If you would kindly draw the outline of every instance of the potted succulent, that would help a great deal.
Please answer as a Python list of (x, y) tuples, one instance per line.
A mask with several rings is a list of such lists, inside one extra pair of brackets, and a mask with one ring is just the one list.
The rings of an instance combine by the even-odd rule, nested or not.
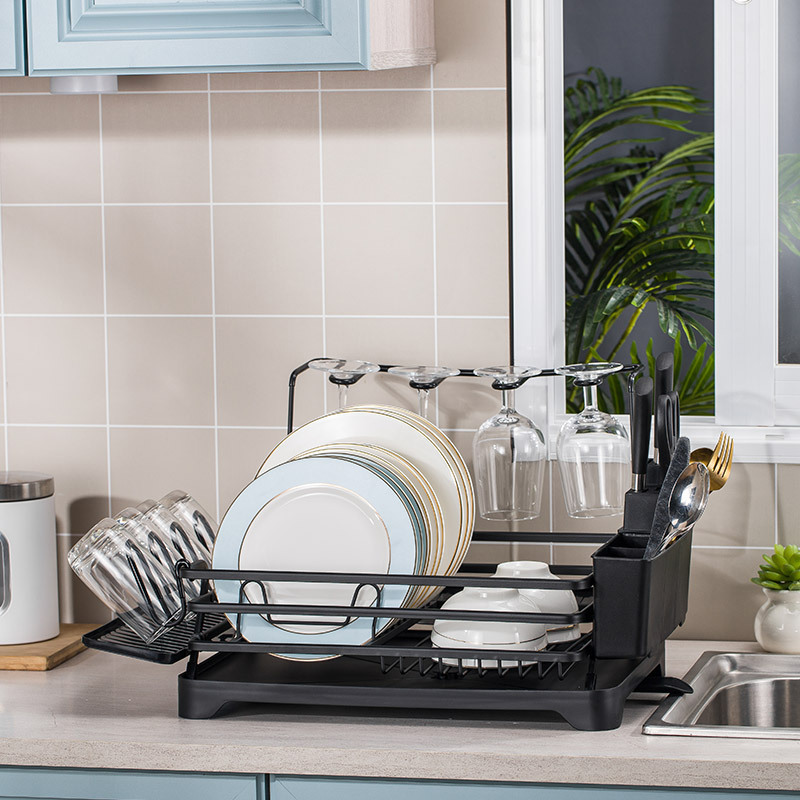
[(760, 565), (758, 573), (751, 581), (761, 587), (767, 599), (757, 613), (755, 620), (755, 637), (765, 651), (777, 653), (800, 654), (800, 548), (794, 545), (783, 546), (776, 543), (773, 554), (762, 556), (764, 563)]

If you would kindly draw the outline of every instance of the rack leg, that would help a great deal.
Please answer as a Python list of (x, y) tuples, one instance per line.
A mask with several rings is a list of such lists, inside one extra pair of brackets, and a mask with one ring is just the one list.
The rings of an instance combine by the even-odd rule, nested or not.
[(178, 679), (178, 714), (180, 718), (195, 719), (209, 719), (216, 715), (228, 701), (225, 697), (221, 698), (219, 691), (210, 690), (199, 681), (181, 675)]
[(665, 661), (663, 655), (660, 661), (657, 665), (641, 682), (635, 690), (636, 692), (662, 694), (677, 695), (689, 694), (693, 693), (692, 687), (687, 683), (681, 679), (670, 677), (665, 674)]

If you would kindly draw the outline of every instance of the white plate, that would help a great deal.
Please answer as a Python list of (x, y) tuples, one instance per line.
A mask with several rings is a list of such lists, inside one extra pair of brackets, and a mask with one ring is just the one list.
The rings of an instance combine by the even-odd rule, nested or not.
[(417, 545), (417, 558), (414, 568), (414, 573), (419, 574), (423, 572), (428, 546), (428, 537), (425, 520), (420, 503), (410, 488), (401, 477), (392, 470), (378, 463), (372, 459), (333, 446), (329, 448), (323, 447), (313, 449), (297, 457), (293, 461), (305, 458), (326, 457), (335, 458), (358, 464), (381, 476), (398, 494), (405, 503), (414, 525)]
[[(443, 526), (442, 514), (430, 483), (411, 463), (395, 452), (373, 445), (343, 444), (321, 445), (301, 454), (299, 458), (315, 455), (346, 455), (367, 460), (381, 466), (395, 474), (411, 492), (422, 512), (423, 520), (424, 542), (422, 567), (418, 569), (418, 574), (436, 574), (441, 565), (443, 552), (443, 537), (441, 533)], [(423, 596), (429, 594), (425, 585), (416, 588), (414, 597), (409, 600), (409, 607), (416, 607)]]
[[(457, 572), (463, 561), (470, 543), (475, 516), (474, 492), (471, 479), (465, 463), (457, 448), (440, 429), (424, 418), (408, 410), (389, 406), (362, 406), (356, 408), (394, 416), (405, 421), (430, 437), (437, 443), (447, 459), (456, 477), (461, 505), (461, 516), (457, 542), (449, 542), (451, 557), (449, 563), (445, 563), (445, 568), (435, 574), (453, 574)], [(345, 408), (343, 412), (355, 410)]]
[[(379, 475), (361, 465), (333, 458), (321, 457), (283, 463), (258, 476), (232, 503), (220, 526), (213, 554), (213, 569), (237, 569), (412, 574), (417, 556), (414, 526), (407, 507), (395, 490)], [(373, 618), (360, 617), (346, 625), (316, 626), (305, 624), (273, 624), (258, 614), (243, 614), (241, 628), (244, 638), (253, 642), (341, 644), (364, 644), (373, 637)], [(273, 583), (267, 586), (268, 601), (301, 604), (350, 605), (355, 586), (348, 584), (314, 586), (309, 583)], [(412, 591), (409, 586), (383, 586), (381, 604), (390, 607), (401, 606)], [(240, 581), (217, 580), (215, 586), (219, 602), (239, 602)], [(358, 605), (374, 605), (374, 592), (366, 587), (359, 598)], [(261, 602), (261, 591), (255, 584), (247, 594), (251, 602)], [(380, 631), (393, 620), (381, 618), (375, 628)], [(227, 616), (235, 626), (235, 613)]]
[(390, 407), (352, 407), (320, 417), (293, 431), (274, 448), (262, 466), (259, 474), (316, 446), (334, 443), (352, 443), (374, 445), (394, 451), (410, 461), (430, 482), (442, 511), (444, 551), (441, 568), (433, 574), (448, 574), (442, 570), (450, 567), (457, 559), (464, 535), (461, 531), (470, 525), (467, 493), (458, 464), (436, 436)]

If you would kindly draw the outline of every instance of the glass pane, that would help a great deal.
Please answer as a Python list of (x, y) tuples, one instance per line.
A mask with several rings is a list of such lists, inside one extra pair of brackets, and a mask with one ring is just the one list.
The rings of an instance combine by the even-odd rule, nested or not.
[(800, 4), (795, 0), (781, 0), (779, 7), (779, 137), (779, 326), (778, 344), (779, 364), (800, 364), (800, 314), (796, 313), (800, 305), (800, 93), (796, 90), (800, 82), (800, 53), (797, 49), (797, 40), (800, 33)]
[[(566, 362), (646, 360), (646, 351), (681, 353), (681, 369), (675, 376), (684, 414), (714, 414), (714, 363), (703, 369), (713, 358), (713, 280), (714, 258), (713, 219), (713, 0), (564, 0), (566, 255)], [(603, 388), (605, 409), (623, 412), (622, 384)], [(568, 410), (579, 411), (580, 395), (568, 395)]]

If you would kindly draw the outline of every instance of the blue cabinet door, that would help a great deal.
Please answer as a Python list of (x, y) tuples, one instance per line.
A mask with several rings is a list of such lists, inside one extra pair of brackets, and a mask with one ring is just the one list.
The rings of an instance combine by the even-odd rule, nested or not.
[(0, 0), (0, 75), (24, 75), (23, 8), (23, 0)]
[(248, 71), (246, 70), (361, 69), (368, 68), (368, 0), (204, 0), (198, 3), (181, 0), (27, 0), (27, 28), (30, 75)]
[(490, 783), (339, 778), (313, 777), (273, 776), (270, 780), (270, 800), (387, 800), (728, 800), (800, 800), (800, 794), (792, 792), (757, 792), (670, 788), (537, 784)]
[(34, 800), (144, 800), (176, 800), (184, 798), (191, 800), (266, 800), (265, 776), (256, 775), (232, 775), (98, 770), (0, 767), (0, 800)]

